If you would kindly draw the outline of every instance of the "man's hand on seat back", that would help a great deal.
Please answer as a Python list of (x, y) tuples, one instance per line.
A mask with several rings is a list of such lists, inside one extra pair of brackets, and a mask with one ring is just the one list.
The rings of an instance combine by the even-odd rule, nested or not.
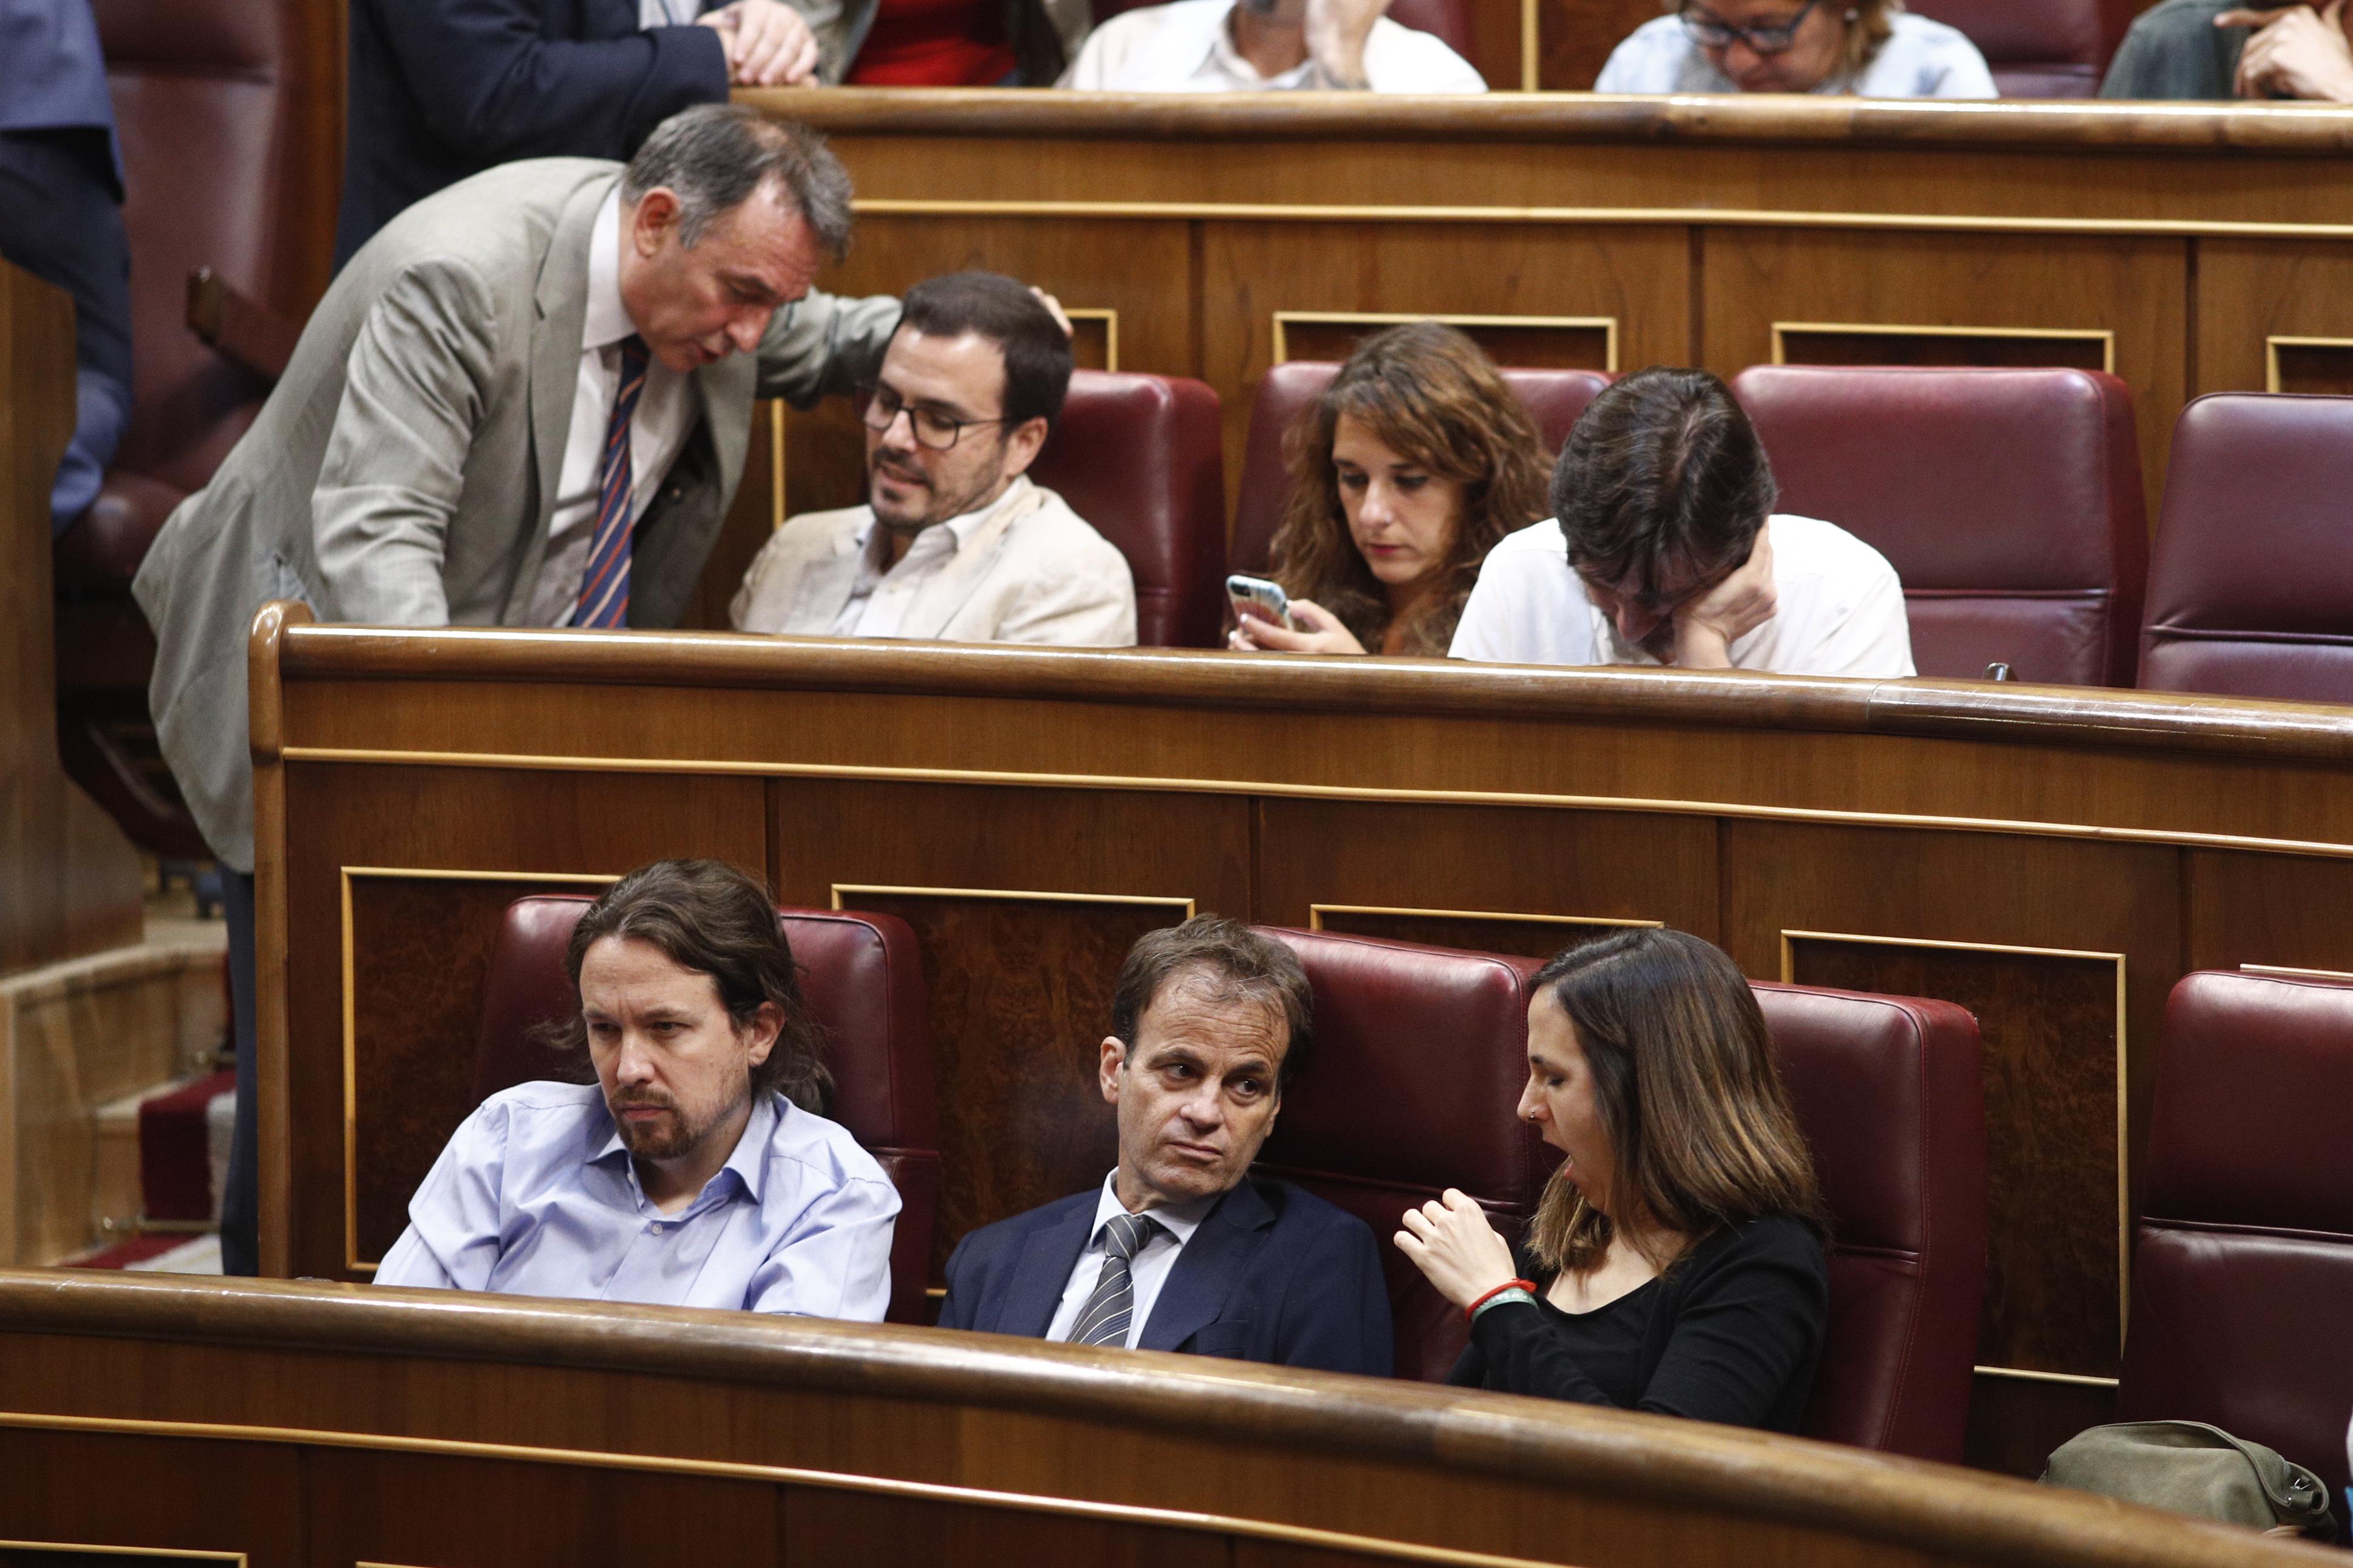
[(718, 29), (725, 45), (731, 78), (736, 85), (763, 87), (816, 85), (819, 45), (800, 13), (776, 0), (735, 0), (733, 4), (698, 17), (698, 24)]

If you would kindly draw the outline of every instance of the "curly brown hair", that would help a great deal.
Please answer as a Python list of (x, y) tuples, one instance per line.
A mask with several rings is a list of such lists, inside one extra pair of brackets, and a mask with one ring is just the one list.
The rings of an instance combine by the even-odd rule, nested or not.
[(1317, 403), (1305, 411), (1285, 438), (1285, 456), (1293, 481), (1272, 546), (1273, 575), (1290, 595), (1311, 599), (1331, 612), (1369, 649), (1378, 650), (1391, 616), (1388, 594), (1350, 536), (1332, 453), (1337, 422), (1344, 414), (1363, 422), (1380, 442), (1407, 460), (1462, 487), (1463, 501), (1440, 590), (1401, 635), (1406, 654), (1444, 658), (1484, 557), (1504, 536), (1545, 516), (1547, 471), (1538, 434), (1525, 406), (1484, 353), (1464, 333), (1430, 321), (1388, 328), (1361, 342)]

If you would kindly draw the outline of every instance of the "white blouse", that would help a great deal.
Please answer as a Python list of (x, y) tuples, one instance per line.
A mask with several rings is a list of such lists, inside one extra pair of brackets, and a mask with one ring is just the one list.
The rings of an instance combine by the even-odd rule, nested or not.
[[(1883, 98), (1992, 99), (2000, 96), (1983, 56), (1964, 34), (1947, 25), (1905, 12), (1893, 16), (1893, 32), (1859, 75), (1836, 73), (1812, 90), (1817, 93)], [(1678, 16), (1666, 15), (1645, 24), (1616, 47), (1596, 83), (1595, 92), (1625, 94), (1728, 93), (1742, 89), (1715, 68), (1691, 37)]]

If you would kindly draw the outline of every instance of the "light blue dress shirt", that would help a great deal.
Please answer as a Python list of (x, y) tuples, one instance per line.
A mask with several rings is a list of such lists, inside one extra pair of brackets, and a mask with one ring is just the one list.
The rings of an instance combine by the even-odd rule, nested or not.
[(772, 1094), (761, 1095), (729, 1161), (686, 1209), (666, 1215), (649, 1199), (597, 1087), (533, 1081), (492, 1095), (458, 1130), (410, 1203), (410, 1225), (379, 1266), (375, 1283), (881, 1321), (889, 1301), (892, 1226), (902, 1201), (880, 1166), (839, 1125)]

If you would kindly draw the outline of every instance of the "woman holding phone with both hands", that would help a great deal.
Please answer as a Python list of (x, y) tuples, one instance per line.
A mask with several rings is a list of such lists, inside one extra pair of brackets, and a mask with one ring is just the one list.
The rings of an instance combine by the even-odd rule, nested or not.
[(1493, 363), (1468, 336), (1425, 321), (1389, 328), (1364, 341), (1287, 439), (1293, 485), (1272, 547), (1274, 580), (1289, 596), (1290, 627), (1244, 605), (1229, 642), (1236, 649), (1444, 658), (1482, 561), (1495, 542), (1546, 514), (1547, 468), (1532, 419)]
[(1556, 955), (1536, 976), (1528, 1018), (1529, 1079), (1517, 1109), (1563, 1156), (1517, 1255), (1461, 1191), (1408, 1212), (1394, 1242), (1444, 1296), (1472, 1317), (1472, 1341), (1448, 1380), (1458, 1384), (1791, 1433), (1804, 1419), (1829, 1314), (1822, 1207), (1808, 1150), (1769, 1055), (1764, 1018), (1746, 981), (1722, 951), (1683, 932), (1639, 929)]

